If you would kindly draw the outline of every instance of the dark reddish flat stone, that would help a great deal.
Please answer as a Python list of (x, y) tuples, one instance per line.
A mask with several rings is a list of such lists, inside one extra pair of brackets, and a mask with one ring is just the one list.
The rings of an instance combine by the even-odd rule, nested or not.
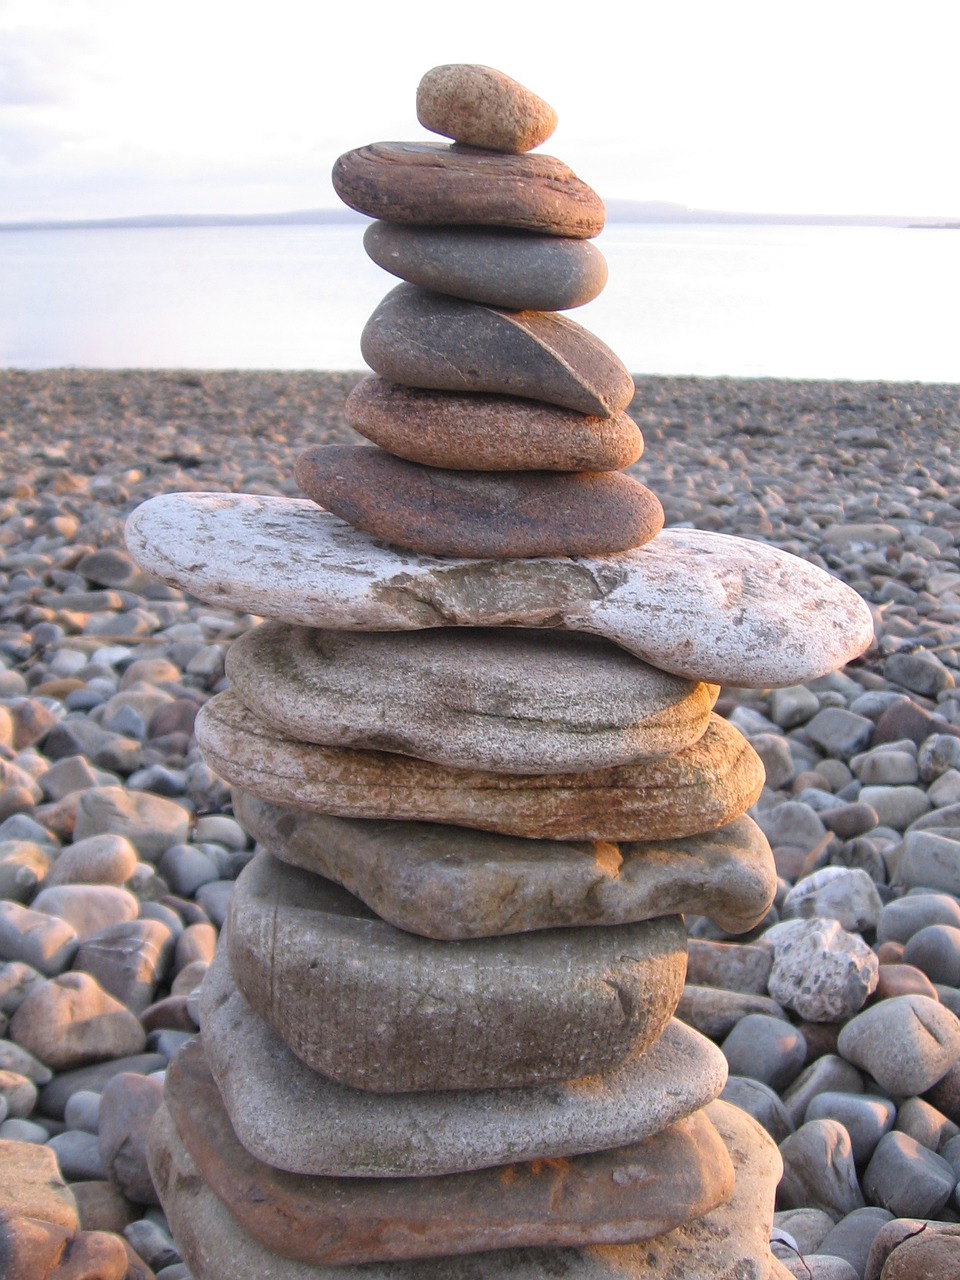
[(385, 270), (423, 288), (490, 305), (521, 310), (555, 311), (583, 305), (599, 295), (607, 281), (607, 263), (598, 249), (588, 241), (568, 237), (542, 236), (501, 228), (423, 227), (378, 221), (367, 227), (363, 244), (369, 257)]
[(586, 240), (600, 234), (606, 216), (601, 198), (558, 159), (545, 155), (509, 155), (475, 148), (427, 142), (380, 142), (347, 152), (336, 161), (332, 173), (333, 186), (345, 204), (375, 219), (432, 226), (445, 225), (498, 226)]
[(353, 389), (345, 404), (346, 419), (360, 433), (390, 453), (413, 462), (446, 469), (485, 471), (607, 471), (627, 468), (641, 456), (644, 442), (637, 426), (624, 411), (610, 417), (589, 416), (546, 403), (511, 396), (436, 391), (407, 387), (370, 375)]
[(561, 474), (532, 472), (498, 473), (441, 470), (407, 462), (375, 447), (329, 445), (308, 450), (296, 461), (296, 482), (308, 497), (362, 531), (392, 544), (429, 555), (481, 558), (516, 558), (610, 554), (645, 544), (661, 530), (664, 514), (656, 495), (622, 472)]
[(714, 1126), (702, 1110), (639, 1143), (594, 1154), (549, 1159), (440, 1176), (395, 1179), (304, 1176), (279, 1171), (254, 1158), (239, 1144), (199, 1043), (194, 1040), (169, 1065), (164, 1098), (177, 1131), (205, 1182), (249, 1234), (270, 1250), (317, 1266), (474, 1252), (518, 1245), (617, 1243), (649, 1238), (702, 1215), (729, 1198), (735, 1185), (732, 1161)]
[(405, 282), (389, 292), (371, 316), (361, 335), (361, 353), (374, 371), (393, 382), (435, 390), (489, 392), (541, 400), (590, 415), (609, 417), (626, 408), (635, 393), (634, 381), (618, 357), (592, 333), (562, 315), (550, 312), (501, 310), (426, 291)]

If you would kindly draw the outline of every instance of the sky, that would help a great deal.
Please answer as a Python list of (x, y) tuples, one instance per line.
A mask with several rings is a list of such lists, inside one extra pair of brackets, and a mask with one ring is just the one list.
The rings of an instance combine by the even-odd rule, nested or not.
[(416, 83), (429, 67), (448, 62), (485, 62), (520, 80), (557, 108), (561, 124), (542, 150), (562, 158), (604, 198), (669, 201), (692, 207), (774, 213), (907, 214), (960, 217), (960, 97), (956, 65), (960, 36), (960, 3), (954, 0), (640, 0), (585, 4), (490, 0), (478, 5), (432, 0), (162, 0), (0, 0), (0, 221), (184, 213), (258, 213), (337, 206), (328, 173), (339, 153), (373, 141), (426, 138), (415, 116)]

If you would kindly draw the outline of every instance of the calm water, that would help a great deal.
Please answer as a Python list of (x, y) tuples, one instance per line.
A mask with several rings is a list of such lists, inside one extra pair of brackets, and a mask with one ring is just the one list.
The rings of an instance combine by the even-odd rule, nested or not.
[[(614, 224), (598, 241), (610, 264), (610, 283), (599, 300), (570, 314), (604, 339), (635, 373), (941, 381), (960, 382), (960, 349), (956, 311), (960, 288), (960, 231), (866, 228), (671, 226)], [(31, 369), (66, 366), (110, 368), (137, 367), (361, 369), (359, 335), (367, 316), (395, 281), (365, 258), (358, 225), (325, 227), (186, 228), (0, 232), (0, 366)]]

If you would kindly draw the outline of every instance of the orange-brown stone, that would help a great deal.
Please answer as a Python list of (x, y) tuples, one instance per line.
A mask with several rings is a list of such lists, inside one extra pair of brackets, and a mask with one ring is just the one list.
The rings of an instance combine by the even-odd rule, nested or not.
[(624, 411), (609, 417), (590, 416), (557, 406), (513, 396), (434, 391), (408, 387), (372, 375), (362, 380), (349, 395), (344, 409), (348, 421), (361, 434), (385, 450), (407, 460), (434, 467), (478, 471), (607, 471), (627, 468), (641, 456), (644, 443), (638, 427)]
[(297, 459), (295, 474), (298, 485), (308, 497), (362, 531), (400, 547), (428, 555), (510, 559), (549, 556), (607, 555), (640, 546), (652, 539), (663, 527), (663, 508), (654, 493), (620, 471), (565, 474), (545, 472), (499, 473), (445, 470), (408, 462), (374, 446), (324, 445), (308, 450)]
[(203, 1179), (249, 1235), (276, 1253), (316, 1265), (342, 1265), (382, 1260), (465, 1253), (519, 1245), (611, 1244), (649, 1238), (704, 1214), (729, 1198), (734, 1186), (733, 1164), (714, 1126), (702, 1110), (639, 1143), (599, 1153), (534, 1161), (442, 1176), (398, 1179), (314, 1177), (277, 1171), (248, 1154), (237, 1139), (198, 1042), (193, 1042), (172, 1062), (167, 1075), (165, 1099), (171, 1118)]

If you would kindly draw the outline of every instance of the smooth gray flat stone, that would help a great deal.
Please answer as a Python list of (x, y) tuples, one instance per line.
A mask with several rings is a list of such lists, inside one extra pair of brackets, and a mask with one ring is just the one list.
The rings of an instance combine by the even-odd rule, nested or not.
[(462, 939), (557, 927), (616, 924), (680, 912), (707, 915), (728, 933), (746, 932), (764, 918), (776, 891), (776, 871), (766, 837), (747, 815), (711, 834), (658, 843), (562, 842), (511, 837), (440, 824), (342, 818), (269, 803), (239, 789), (234, 792), (234, 811), (245, 829), (276, 857), (339, 882), (396, 927), (432, 938)]
[(508, 311), (433, 293), (403, 282), (386, 295), (367, 322), (361, 334), (361, 353), (372, 370), (395, 383), (440, 390), (488, 392), (522, 396), (606, 418), (626, 408), (635, 394), (634, 380), (617, 356), (597, 336), (560, 314), (538, 311)]
[(237, 988), (278, 1036), (308, 1065), (343, 1084), (383, 1093), (527, 1086), (605, 1072), (661, 1036), (680, 997), (686, 964), (686, 935), (679, 915), (605, 928), (549, 930), (447, 943), (402, 931), (378, 918), (359, 900), (329, 881), (263, 854), (259, 853), (238, 877), (230, 908), (227, 950)]
[(607, 1149), (640, 1140), (699, 1109), (721, 1092), (726, 1079), (726, 1062), (716, 1045), (673, 1020), (655, 1045), (606, 1074), (546, 1086), (383, 1095), (342, 1086), (310, 1069), (260, 1020), (235, 987), (223, 944), (204, 980), (201, 996), (202, 1039), (206, 1056), (241, 1144), (261, 1161), (292, 1172), (355, 1177), (415, 1177)]
[(745, 738), (729, 723), (713, 715), (705, 734), (691, 746), (673, 755), (595, 771), (528, 775), (453, 768), (395, 753), (307, 744), (278, 733), (247, 710), (229, 690), (214, 697), (202, 709), (196, 723), (197, 740), (207, 764), (224, 779), (267, 800), (345, 817), (378, 818), (439, 822), (525, 837), (567, 840), (654, 840), (679, 838), (715, 830), (741, 816), (761, 796), (764, 766)]
[(292, 738), (324, 745), (390, 751), (454, 767), (528, 774), (577, 772), (623, 764), (638, 758), (670, 755), (692, 744), (705, 732), (718, 687), (682, 680), (641, 662), (611, 643), (583, 635), (489, 628), (395, 633), (340, 632), (268, 622), (247, 632), (230, 646), (225, 667), (233, 692), (260, 719)]
[(772, 1224), (774, 1195), (781, 1164), (776, 1147), (755, 1121), (737, 1108), (719, 1101), (711, 1104), (707, 1113), (726, 1144), (736, 1171), (736, 1189), (730, 1201), (700, 1218), (646, 1242), (628, 1245), (519, 1248), (441, 1258), (330, 1267), (292, 1261), (268, 1250), (253, 1240), (205, 1185), (185, 1149), (166, 1108), (162, 1109), (150, 1136), (150, 1161), (157, 1188), (177, 1243), (196, 1280), (222, 1280), (227, 1257), (231, 1280), (546, 1280), (670, 1280), (780, 1280), (788, 1274), (771, 1256), (768, 1240)]
[(385, 270), (422, 288), (485, 304), (517, 310), (558, 311), (583, 305), (599, 295), (607, 281), (607, 264), (602, 254), (590, 241), (484, 228), (446, 227), (427, 228), (377, 221), (367, 228), (363, 241), (368, 256)]
[(854, 591), (819, 568), (775, 548), (726, 535), (690, 529), (666, 529), (645, 546), (611, 556), (503, 561), (447, 560), (390, 549), (305, 500), (213, 493), (159, 495), (139, 507), (127, 521), (126, 543), (143, 569), (211, 604), (295, 624), (345, 630), (400, 631), (447, 626), (500, 626), (555, 627), (601, 635), (656, 667), (690, 679), (742, 687), (774, 687), (803, 683), (844, 665), (872, 642), (873, 624), (869, 608)]

